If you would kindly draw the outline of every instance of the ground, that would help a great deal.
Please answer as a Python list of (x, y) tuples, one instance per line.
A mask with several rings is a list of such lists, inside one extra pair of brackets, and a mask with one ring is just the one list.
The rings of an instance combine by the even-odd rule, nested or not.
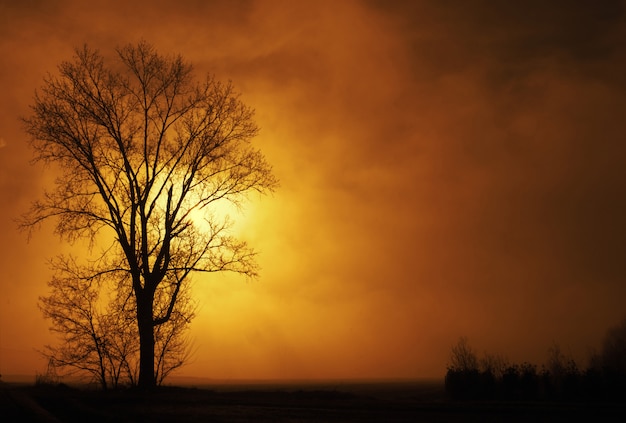
[(5, 422), (155, 422), (308, 422), (514, 422), (626, 421), (626, 404), (602, 402), (586, 403), (560, 403), (538, 402), (531, 403), (475, 402), (453, 402), (446, 399), (442, 384), (434, 382), (371, 382), (363, 383), (211, 385), (193, 388), (187, 387), (167, 387), (149, 393), (130, 390), (113, 392), (103, 392), (91, 389), (80, 389), (64, 386), (33, 386), (22, 384), (0, 384), (0, 421)]

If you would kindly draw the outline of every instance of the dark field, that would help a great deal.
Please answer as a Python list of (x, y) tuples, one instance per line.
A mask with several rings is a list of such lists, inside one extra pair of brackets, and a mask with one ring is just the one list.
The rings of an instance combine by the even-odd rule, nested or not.
[(0, 422), (248, 422), (459, 422), (569, 422), (573, 421), (626, 422), (626, 404), (603, 402), (570, 403), (534, 402), (453, 402), (445, 398), (442, 382), (370, 382), (366, 383), (292, 383), (208, 384), (195, 387), (166, 387), (150, 393), (131, 391), (106, 392), (66, 387), (33, 386), (14, 384), (0, 384)]

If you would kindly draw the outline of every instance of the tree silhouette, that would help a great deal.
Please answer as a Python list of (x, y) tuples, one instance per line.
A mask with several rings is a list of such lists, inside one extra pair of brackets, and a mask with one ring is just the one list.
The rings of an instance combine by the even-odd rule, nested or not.
[(470, 345), (466, 337), (461, 337), (458, 341), (456, 345), (452, 346), (448, 367), (445, 378), (446, 391), (454, 398), (472, 398), (479, 395), (480, 377), (478, 357)]
[(81, 279), (89, 280), (106, 274), (108, 281), (120, 281), (132, 294), (139, 341), (139, 387), (149, 388), (156, 385), (155, 360), (155, 329), (169, 321), (176, 314), (178, 299), (191, 272), (231, 271), (250, 276), (257, 274), (253, 250), (228, 234), (229, 221), (215, 217), (214, 208), (221, 201), (239, 202), (251, 191), (266, 193), (278, 185), (264, 157), (250, 142), (258, 132), (251, 109), (242, 103), (230, 83), (222, 84), (210, 76), (199, 83), (194, 79), (191, 66), (179, 56), (168, 57), (158, 54), (151, 45), (141, 42), (117, 49), (116, 59), (109, 67), (99, 52), (86, 47), (77, 50), (73, 60), (60, 63), (58, 76), (48, 76), (34, 100), (32, 115), (24, 120), (37, 160), (56, 165), (60, 173), (55, 188), (34, 204), (22, 221), (22, 227), (32, 228), (48, 218), (56, 218), (56, 232), (66, 241), (88, 239), (92, 256), (81, 270)]
[(597, 378), (596, 383), (602, 383), (606, 389), (607, 395), (624, 400), (626, 399), (626, 319), (622, 319), (620, 323), (615, 326), (610, 328), (605, 335), (600, 353), (592, 357), (590, 368), (590, 373)]
[(479, 371), (479, 361), (477, 356), (471, 347), (467, 338), (462, 336), (458, 341), (457, 344), (452, 347), (451, 352), (449, 368), (456, 371)]
[[(82, 268), (77, 266), (73, 260), (61, 259), (54, 263), (58, 273), (48, 284), (51, 290), (48, 296), (40, 297), (39, 306), (45, 317), (52, 321), (51, 330), (59, 335), (61, 342), (55, 346), (47, 345), (42, 353), (48, 360), (48, 368), (66, 369), (69, 374), (87, 375), (105, 390), (123, 385), (136, 386), (139, 357), (139, 346), (137, 328), (133, 323), (136, 311), (131, 290), (127, 283), (109, 284), (104, 274), (99, 277), (81, 275)], [(167, 323), (155, 327), (155, 380), (160, 385), (168, 374), (183, 365), (190, 352), (185, 332), (195, 312), (194, 302), (185, 294), (189, 291), (183, 288), (177, 299), (177, 306)]]

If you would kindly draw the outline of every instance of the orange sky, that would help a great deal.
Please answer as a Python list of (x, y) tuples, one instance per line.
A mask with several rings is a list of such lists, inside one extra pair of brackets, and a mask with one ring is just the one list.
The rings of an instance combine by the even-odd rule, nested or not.
[(36, 305), (50, 275), (45, 261), (64, 248), (46, 227), (29, 241), (17, 231), (13, 220), (26, 210), (50, 178), (49, 171), (29, 165), (30, 154), (20, 123), (43, 76), (85, 42), (109, 55), (115, 46), (145, 38), (163, 53), (180, 53), (193, 63), (199, 75), (209, 71), (234, 82), (246, 103), (255, 108), (262, 134), (256, 139), (282, 183), (275, 195), (251, 203), (237, 231), (260, 252), (261, 278), (254, 282), (223, 276), (194, 279), (200, 309), (191, 333), (197, 353), (181, 374), (219, 378), (299, 378), (442, 377), (451, 346), (463, 334), (477, 350), (502, 353), (512, 360), (542, 362), (554, 341), (583, 362), (590, 348), (597, 347), (606, 329), (623, 318), (626, 289), (626, 187), (624, 127), (626, 120), (626, 65), (624, 1), (551, 1), (503, 2), (482, 0), (432, 1), (274, 1), (0, 1), (0, 230), (3, 252), (0, 259), (0, 374), (33, 374), (45, 367), (36, 350), (53, 340)]

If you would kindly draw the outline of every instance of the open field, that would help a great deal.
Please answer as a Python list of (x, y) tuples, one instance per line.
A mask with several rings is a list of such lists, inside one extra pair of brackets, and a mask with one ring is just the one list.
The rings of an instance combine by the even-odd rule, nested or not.
[(246, 422), (250, 421), (275, 422), (513, 422), (626, 421), (626, 404), (606, 403), (553, 403), (453, 402), (446, 400), (441, 383), (431, 382), (392, 382), (330, 383), (288, 383), (205, 384), (200, 387), (166, 387), (150, 393), (131, 391), (103, 392), (94, 390), (65, 387), (38, 387), (21, 384), (0, 384), (0, 421), (5, 422)]

